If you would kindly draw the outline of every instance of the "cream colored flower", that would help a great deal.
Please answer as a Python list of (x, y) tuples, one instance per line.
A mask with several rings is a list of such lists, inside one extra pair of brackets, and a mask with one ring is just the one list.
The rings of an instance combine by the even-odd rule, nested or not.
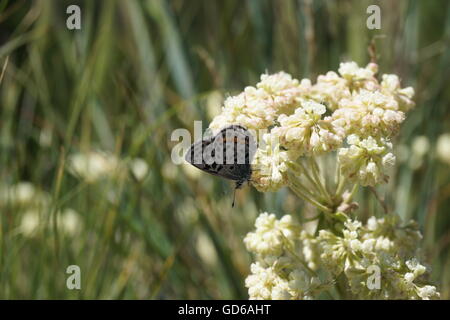
[(113, 155), (101, 152), (96, 152), (92, 151), (87, 153), (78, 153), (72, 154), (69, 158), (69, 169), (73, 174), (82, 178), (89, 183), (94, 182), (101, 178), (117, 174), (120, 167), (120, 161)]
[(134, 158), (136, 159), (131, 160), (130, 165), (131, 172), (138, 181), (141, 181), (147, 176), (149, 169), (147, 162), (143, 159), (139, 158)]
[(9, 189), (9, 198), (14, 202), (16, 202), (22, 204), (29, 203), (33, 201), (33, 199), (38, 192), (37, 190), (32, 183), (26, 182), (20, 182)]
[(340, 74), (348, 83), (348, 85), (352, 91), (358, 89), (364, 89), (373, 91), (379, 88), (378, 82), (375, 77), (375, 75), (378, 71), (378, 65), (374, 63), (370, 63), (364, 68), (359, 67), (356, 62), (346, 62), (342, 63), (341, 62), (338, 70)]
[(437, 291), (435, 286), (427, 285), (424, 286), (418, 289), (418, 296), (424, 300), (428, 300), (441, 297), (440, 296), (440, 295)]
[(413, 154), (417, 155), (418, 157), (422, 157), (426, 155), (428, 153), (430, 146), (428, 138), (425, 136), (416, 136), (413, 140), (412, 142), (411, 149), (413, 152)]
[(47, 206), (50, 200), (50, 195), (46, 192), (41, 190), (33, 184), (25, 181), (22, 181), (12, 185), (5, 185), (0, 187), (0, 206), (5, 205), (25, 207), (34, 207)]
[(255, 253), (265, 255), (278, 256), (282, 254), (285, 247), (291, 245), (292, 241), (298, 239), (299, 235), (299, 226), (293, 222), (292, 217), (288, 215), (283, 216), (279, 221), (274, 214), (262, 213), (256, 220), (255, 225), (256, 228), (255, 232), (248, 233), (244, 240), (244, 242), (248, 250)]
[(318, 291), (322, 290), (320, 280), (315, 277), (310, 277), (303, 269), (295, 269), (287, 270), (280, 267), (276, 261), (271, 265), (265, 266), (258, 262), (251, 264), (251, 273), (246, 279), (245, 284), (248, 289), (250, 299), (267, 300), (282, 300), (297, 299), (295, 300), (310, 299), (314, 297), (312, 295)]
[(378, 219), (374, 217), (370, 217), (367, 222), (368, 234), (363, 235), (363, 239), (370, 239), (374, 240), (373, 245), (373, 250), (382, 250), (390, 252), (395, 249), (402, 256), (408, 257), (413, 256), (416, 252), (419, 242), (422, 238), (418, 225), (415, 222), (411, 221), (405, 224), (402, 224), (399, 216), (395, 214), (391, 214), (391, 215), (384, 217)]
[(215, 133), (226, 126), (233, 124), (238, 124), (242, 125), (248, 129), (266, 129), (273, 125), (279, 114), (293, 111), (298, 105), (297, 99), (300, 97), (302, 90), (299, 86), (298, 80), (293, 79), (289, 74), (282, 72), (271, 75), (263, 74), (259, 83), (254, 87), (246, 87), (244, 91), (238, 95), (227, 98), (224, 103), (221, 113), (215, 117), (209, 126)]
[[(34, 209), (29, 209), (23, 213), (19, 227), (19, 231), (26, 237), (31, 237), (35, 235), (39, 230), (43, 230), (45, 227), (50, 228), (52, 227), (52, 222), (49, 209), (46, 211)], [(62, 211), (57, 213), (57, 225), (58, 231), (69, 236), (73, 236), (79, 232), (82, 227), (82, 223), (80, 215), (74, 209), (67, 208)]]
[(407, 261), (406, 260), (406, 265), (410, 271), (412, 271), (413, 274), (415, 278), (425, 273), (426, 271), (426, 270), (425, 266), (421, 265), (417, 259), (415, 258), (412, 259)]
[(255, 86), (259, 89), (263, 89), (266, 93), (270, 95), (272, 99), (273, 108), (277, 111), (277, 114), (286, 113), (292, 113), (298, 105), (298, 100), (301, 96), (303, 91), (299, 85), (299, 81), (297, 79), (293, 79), (292, 76), (284, 72), (280, 72), (271, 75), (265, 74), (261, 75), (261, 81)]
[[(435, 287), (423, 284), (426, 268), (419, 263), (417, 249), (421, 236), (416, 223), (401, 224), (398, 216), (391, 214), (379, 219), (371, 216), (365, 226), (352, 215), (359, 205), (351, 200), (351, 194), (347, 192), (343, 195), (344, 203), (334, 205), (334, 197), (329, 194), (328, 179), (321, 179), (323, 168), (297, 163), (299, 156), (320, 155), (339, 148), (337, 158), (343, 182), (347, 180), (366, 186), (373, 186), (387, 181), (389, 168), (394, 165), (395, 159), (389, 139), (397, 133), (407, 111), (414, 106), (412, 88), (401, 88), (397, 75), (383, 75), (381, 84), (375, 77), (379, 67), (372, 62), (362, 69), (354, 62), (340, 64), (339, 74), (332, 72), (319, 76), (315, 85), (307, 78), (300, 82), (283, 72), (271, 75), (262, 75), (261, 80), (255, 87), (248, 87), (240, 94), (226, 99), (220, 114), (214, 118), (210, 126), (215, 132), (227, 125), (240, 124), (250, 129), (266, 130), (253, 159), (251, 183), (260, 191), (275, 191), (288, 184), (296, 187), (297, 194), (327, 212), (325, 226), (318, 224), (318, 232), (310, 234), (297, 225), (289, 214), (278, 220), (274, 214), (263, 213), (256, 219), (254, 231), (247, 234), (244, 241), (247, 249), (254, 254), (257, 261), (251, 265), (251, 272), (245, 283), (251, 299), (310, 299), (318, 297), (320, 292), (333, 286), (338, 277), (346, 279), (344, 295), (350, 290), (354, 297), (365, 299), (428, 299), (440, 297)], [(378, 267), (382, 275), (382, 288), (374, 291), (369, 288), (367, 281), (373, 274), (369, 269), (374, 266)], [(413, 142), (413, 154), (423, 156), (430, 148), (421, 136)], [(303, 174), (314, 190), (308, 190), (301, 180), (294, 184), (297, 175)], [(443, 139), (438, 152), (446, 155)], [(341, 147), (345, 136), (349, 146)], [(293, 174), (287, 175), (288, 167)]]
[(220, 114), (214, 118), (209, 127), (215, 133), (227, 126), (234, 124), (239, 124), (249, 129), (263, 129), (271, 126), (276, 118), (276, 110), (272, 108), (270, 97), (262, 90), (258, 90), (253, 87), (247, 87), (244, 92), (238, 95), (227, 98), (224, 103), (221, 114)]
[(274, 266), (264, 267), (258, 262), (251, 264), (251, 274), (245, 279), (245, 285), (248, 289), (249, 299), (254, 300), (286, 300), (292, 297), (289, 291), (289, 287), (288, 280), (281, 277)]
[(38, 229), (40, 224), (39, 211), (34, 209), (33, 209), (26, 211), (22, 216), (19, 228), (19, 230), (24, 236), (29, 237), (33, 236), (36, 232)]
[(355, 257), (363, 250), (363, 246), (359, 238), (359, 235), (361, 227), (361, 222), (349, 220), (344, 223), (345, 227), (342, 237), (336, 235), (332, 232), (328, 230), (319, 230), (318, 240), (322, 249), (321, 259), (324, 264), (333, 274), (338, 275), (343, 271), (353, 267), (356, 262)]
[(302, 251), (303, 257), (308, 266), (312, 270), (318, 270), (320, 263), (320, 258), (319, 247), (317, 239), (313, 236), (307, 232), (303, 230), (300, 235), (300, 239), (302, 240)]
[(450, 166), (450, 133), (445, 133), (441, 135), (440, 135), (437, 141), (436, 148), (437, 157), (443, 162), (449, 164)]
[(339, 105), (339, 101), (345, 98), (351, 98), (351, 93), (350, 88), (347, 81), (343, 78), (339, 77), (339, 75), (333, 71), (329, 71), (327, 74), (318, 76), (316, 84), (309, 89), (309, 98), (326, 105), (328, 109), (333, 110), (337, 109)]
[(69, 236), (73, 236), (77, 234), (81, 229), (83, 224), (79, 213), (73, 209), (69, 208), (65, 208), (59, 215), (57, 220), (58, 222), (58, 229), (63, 233)]
[(341, 99), (339, 108), (332, 115), (333, 119), (339, 119), (344, 120), (347, 134), (357, 134), (361, 136), (383, 136), (387, 137), (395, 135), (398, 131), (400, 124), (404, 121), (405, 117), (404, 113), (400, 111), (397, 101), (391, 96), (385, 95), (377, 91), (360, 90), (359, 92), (353, 94), (351, 99)]
[(391, 167), (395, 164), (395, 157), (390, 151), (392, 147), (391, 143), (383, 139), (376, 140), (372, 137), (368, 137), (367, 139), (361, 139), (356, 135), (350, 135), (347, 140), (350, 146), (347, 148), (340, 148), (338, 154), (338, 158), (342, 172), (350, 181), (357, 182), (363, 186), (374, 186), (381, 183), (387, 182), (388, 177), (386, 173), (387, 169)]
[(382, 76), (381, 87), (381, 92), (387, 95), (391, 95), (395, 98), (399, 105), (399, 110), (406, 112), (410, 111), (416, 105), (412, 99), (414, 95), (414, 89), (411, 87), (401, 88), (399, 79), (397, 75), (393, 74), (385, 74)]
[(290, 160), (290, 156), (288, 152), (281, 149), (279, 143), (277, 143), (278, 138), (272, 134), (263, 134), (263, 141), (266, 146), (260, 146), (256, 151), (252, 165), (253, 171), (251, 179), (251, 183), (257, 190), (262, 192), (271, 191), (276, 191), (287, 184), (287, 171), (288, 167), (287, 164)]
[(297, 108), (294, 114), (289, 116), (283, 114), (277, 119), (281, 126), (273, 128), (273, 133), (280, 138), (280, 143), (286, 148), (300, 155), (305, 154), (319, 154), (336, 149), (342, 142), (344, 134), (344, 130), (340, 125), (340, 121), (334, 121), (330, 118), (322, 119), (322, 115), (327, 111), (324, 105), (310, 100), (302, 102), (301, 107)]
[(209, 236), (204, 232), (200, 232), (197, 237), (196, 245), (196, 249), (200, 258), (207, 264), (210, 266), (214, 266), (217, 265), (218, 258), (216, 249), (215, 248), (214, 244)]

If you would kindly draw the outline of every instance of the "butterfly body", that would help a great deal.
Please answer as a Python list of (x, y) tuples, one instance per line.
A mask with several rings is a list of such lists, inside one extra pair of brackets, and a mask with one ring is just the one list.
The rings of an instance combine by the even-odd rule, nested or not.
[(198, 141), (192, 144), (185, 157), (187, 161), (197, 168), (210, 174), (222, 177), (236, 182), (236, 189), (240, 188), (246, 181), (250, 180), (252, 173), (251, 163), (256, 149), (256, 144), (253, 137), (246, 128), (239, 125), (232, 125), (222, 129), (216, 135)]

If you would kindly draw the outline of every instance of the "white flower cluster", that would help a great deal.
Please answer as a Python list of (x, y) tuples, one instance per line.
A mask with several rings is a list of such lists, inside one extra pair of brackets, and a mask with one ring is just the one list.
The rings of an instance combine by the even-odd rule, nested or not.
[(70, 156), (68, 162), (69, 166), (68, 167), (70, 172), (75, 175), (90, 183), (94, 182), (104, 177), (116, 174), (119, 168), (119, 162), (118, 158), (113, 155), (103, 152), (92, 151), (85, 153), (75, 153)]
[(140, 158), (134, 158), (128, 161), (121, 159), (110, 153), (101, 151), (90, 151), (83, 153), (75, 153), (70, 155), (68, 161), (68, 168), (69, 172), (87, 182), (88, 183), (93, 183), (107, 177), (113, 177), (118, 178), (126, 176), (129, 172), (136, 180), (141, 181), (146, 177), (149, 171), (149, 168), (146, 161)]
[[(20, 219), (18, 219), (17, 232), (26, 237), (33, 237), (43, 231), (45, 228), (50, 226), (50, 216), (52, 207), (50, 194), (30, 182), (22, 181), (12, 185), (0, 185), (0, 210), (4, 210), (10, 208), (14, 208)], [(70, 236), (76, 235), (82, 227), (82, 220), (80, 214), (73, 209), (69, 208), (64, 208), (56, 213), (58, 217), (57, 222), (57, 228), (63, 234)]]
[[(259, 191), (274, 191), (288, 184), (286, 170), (277, 170), (276, 167), (286, 167), (282, 163), (296, 162), (301, 157), (318, 156), (340, 148), (338, 162), (345, 166), (344, 173), (352, 182), (372, 186), (387, 181), (386, 168), (394, 163), (395, 158), (389, 150), (391, 145), (388, 140), (398, 132), (400, 124), (404, 121), (406, 112), (413, 108), (414, 104), (412, 100), (414, 93), (413, 87), (401, 88), (398, 76), (391, 74), (383, 74), (380, 83), (377, 78), (378, 66), (374, 63), (370, 63), (363, 69), (354, 62), (340, 63), (338, 73), (332, 71), (318, 77), (314, 85), (309, 79), (295, 80), (289, 74), (282, 72), (271, 75), (264, 74), (256, 87), (248, 87), (241, 93), (226, 99), (221, 113), (213, 119), (209, 127), (215, 132), (222, 128), (231, 124), (239, 124), (254, 130), (266, 130), (270, 136), (270, 147), (277, 151), (269, 152), (266, 144), (261, 143), (257, 150), (254, 162), (255, 173), (254, 184)], [(373, 152), (381, 152), (385, 157), (382, 162), (375, 158)], [(360, 141), (358, 147), (352, 143), (358, 141), (353, 135), (359, 136)], [(375, 151), (371, 146), (378, 146), (383, 151)], [(260, 171), (266, 172), (263, 179), (259, 176)], [(342, 144), (349, 141), (349, 148)], [(284, 172), (281, 177), (279, 172)]]
[[(256, 255), (258, 261), (252, 264), (251, 273), (245, 281), (251, 299), (314, 299), (334, 282), (330, 280), (345, 277), (343, 292), (344, 297), (364, 299), (435, 299), (440, 297), (436, 287), (426, 284), (426, 274), (427, 268), (419, 263), (418, 241), (422, 238), (416, 224), (412, 222), (402, 226), (397, 215), (392, 215), (379, 219), (371, 216), (366, 225), (341, 215), (342, 223), (335, 229), (321, 229), (315, 237), (301, 230), (300, 226), (296, 224), (290, 216), (285, 216), (279, 220), (272, 214), (263, 213), (257, 219), (255, 225), (256, 231), (248, 234), (244, 241), (248, 250)], [(379, 269), (379, 288), (374, 288), (369, 285), (373, 266)], [(326, 274), (325, 279), (321, 280), (317, 274)]]
[(301, 103), (302, 107), (296, 109), (293, 115), (288, 116), (284, 114), (280, 115), (278, 119), (280, 126), (276, 127), (272, 130), (273, 135), (279, 137), (281, 145), (289, 150), (296, 151), (297, 155), (308, 154), (319, 154), (333, 150), (341, 145), (345, 132), (339, 122), (328, 117), (322, 118), (326, 111), (325, 105), (319, 103), (311, 100), (307, 100)]
[[(412, 87), (402, 88), (398, 76), (384, 73), (379, 81), (377, 64), (370, 63), (362, 69), (354, 62), (340, 63), (338, 73), (331, 71), (318, 77), (314, 85), (309, 79), (297, 80), (283, 72), (271, 75), (263, 75), (256, 87), (248, 87), (241, 93), (226, 100), (220, 114), (213, 119), (210, 128), (215, 132), (231, 124), (240, 124), (262, 138), (253, 159), (251, 183), (260, 192), (275, 191), (288, 185), (297, 196), (319, 209), (317, 229), (314, 234), (307, 232), (288, 215), (278, 220), (274, 214), (263, 213), (256, 220), (255, 231), (248, 234), (244, 241), (248, 250), (256, 256), (256, 262), (251, 265), (251, 272), (245, 283), (251, 299), (310, 299), (323, 297), (393, 299), (431, 299), (440, 298), (436, 288), (426, 283), (427, 268), (419, 263), (418, 244), (421, 236), (415, 223), (402, 225), (397, 216), (391, 213), (380, 219), (371, 216), (366, 225), (349, 216), (359, 207), (352, 199), (359, 186), (374, 186), (387, 182), (389, 170), (396, 163), (390, 140), (398, 131), (408, 112), (414, 107)], [(376, 289), (368, 284), (373, 265), (380, 270), (380, 288)], [(337, 164), (328, 169), (329, 160)]]
[(233, 124), (239, 124), (244, 126), (248, 129), (258, 130), (267, 128), (273, 125), (279, 114), (292, 112), (298, 104), (297, 100), (301, 95), (301, 89), (297, 80), (292, 78), (288, 73), (280, 72), (272, 75), (261, 75), (261, 81), (254, 87), (246, 87), (244, 91), (236, 96), (229, 97), (225, 101), (222, 109), (222, 113), (214, 118), (209, 127), (215, 132), (226, 126)]
[(4, 185), (0, 185), (0, 206), (22, 207), (23, 208), (30, 207), (34, 207), (39, 208), (48, 206), (51, 198), (49, 194), (39, 189), (33, 184), (29, 182), (22, 181), (12, 185), (6, 184)]
[[(416, 225), (412, 222), (406, 225), (401, 225), (397, 216), (392, 215), (386, 218), (378, 219), (371, 217), (365, 227), (359, 221), (348, 219), (339, 233), (328, 230), (320, 230), (317, 239), (321, 247), (321, 260), (330, 272), (336, 277), (342, 273), (346, 276), (351, 293), (359, 298), (392, 299), (430, 299), (439, 298), (439, 294), (434, 286), (426, 285), (424, 275), (427, 269), (418, 262), (418, 242), (421, 237)], [(372, 274), (370, 266), (376, 266), (380, 271), (380, 288), (371, 288), (368, 284), (368, 280)]]
[(440, 135), (437, 141), (436, 147), (436, 151), (438, 159), (440, 159), (443, 163), (450, 164), (450, 133), (445, 133), (441, 135)]
[(391, 167), (395, 165), (395, 157), (390, 151), (392, 147), (392, 144), (383, 138), (377, 140), (370, 136), (365, 139), (360, 139), (359, 136), (353, 134), (347, 137), (347, 140), (349, 147), (339, 149), (338, 158), (341, 165), (341, 169), (344, 175), (348, 177), (350, 181), (358, 182), (363, 186), (373, 186), (388, 180), (388, 176), (384, 173)]
[(309, 253), (310, 248), (308, 244), (304, 245), (301, 238), (303, 234), (298, 224), (295, 223), (290, 215), (286, 215), (278, 220), (274, 214), (262, 213), (257, 219), (255, 224), (256, 230), (248, 234), (244, 241), (248, 250), (257, 256), (258, 261), (251, 265), (251, 273), (246, 279), (245, 284), (248, 289), (250, 299), (270, 299), (274, 300), (287, 299), (311, 299), (321, 291), (327, 287), (327, 284), (321, 281), (317, 275), (309, 266), (305, 265), (299, 264), (298, 260), (305, 260), (305, 256), (304, 252)]
[(245, 243), (248, 250), (255, 253), (266, 256), (281, 256), (286, 247), (292, 247), (294, 240), (298, 239), (300, 230), (298, 225), (294, 223), (291, 216), (286, 215), (279, 220), (277, 220), (274, 214), (263, 213), (256, 219), (255, 223), (256, 231), (248, 234), (244, 240)]
[(393, 96), (388, 96), (378, 91), (372, 92), (364, 89), (357, 92), (354, 92), (350, 98), (342, 99), (339, 108), (333, 114), (333, 119), (343, 119), (347, 134), (355, 133), (361, 135), (378, 137), (383, 136), (388, 137), (396, 134), (400, 124), (405, 120), (405, 114), (400, 110), (397, 102)]
[(262, 192), (275, 191), (287, 184), (287, 171), (288, 169), (287, 164), (290, 157), (288, 151), (283, 151), (277, 141), (274, 141), (273, 136), (269, 134), (264, 134), (263, 139), (264, 147), (261, 145), (254, 157), (254, 165), (257, 169), (252, 173), (252, 185), (258, 190)]
[(401, 88), (400, 83), (398, 76), (391, 74), (385, 74), (382, 76), (381, 87), (381, 92), (388, 96), (392, 95), (397, 102), (400, 110), (406, 112), (412, 109), (416, 105), (412, 99), (414, 95), (414, 89), (411, 87)]

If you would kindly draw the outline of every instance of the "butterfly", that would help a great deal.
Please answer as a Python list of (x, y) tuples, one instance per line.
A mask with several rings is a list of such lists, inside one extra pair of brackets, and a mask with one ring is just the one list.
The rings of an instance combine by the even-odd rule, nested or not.
[(185, 156), (186, 161), (198, 168), (208, 173), (222, 177), (236, 182), (233, 199), (232, 207), (234, 207), (236, 189), (239, 189), (245, 182), (250, 180), (252, 173), (251, 162), (256, 151), (256, 143), (252, 134), (244, 127), (240, 125), (231, 125), (222, 129), (214, 136), (208, 137), (193, 143), (187, 152)]

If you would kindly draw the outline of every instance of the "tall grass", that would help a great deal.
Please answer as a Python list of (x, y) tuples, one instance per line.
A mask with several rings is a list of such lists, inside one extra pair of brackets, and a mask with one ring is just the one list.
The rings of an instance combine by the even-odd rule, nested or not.
[[(0, 298), (87, 299), (103, 298), (156, 299), (203, 299), (248, 298), (242, 281), (248, 273), (250, 259), (242, 243), (243, 236), (250, 230), (257, 214), (262, 211), (300, 215), (305, 207), (286, 190), (273, 194), (260, 194), (248, 187), (237, 193), (237, 206), (231, 209), (232, 187), (228, 182), (172, 164), (170, 134), (176, 128), (193, 129), (193, 120), (209, 121), (223, 98), (256, 82), (261, 73), (283, 70), (298, 78), (315, 78), (318, 74), (337, 69), (339, 62), (350, 59), (364, 65), (370, 58), (367, 48), (373, 40), (381, 72), (400, 74), (404, 84), (415, 86), (417, 107), (404, 124), (397, 143), (408, 147), (419, 134), (427, 137), (432, 147), (417, 166), (406, 160), (398, 165), (389, 185), (378, 190), (404, 219), (416, 219), (421, 226), (425, 256), (443, 298), (450, 299), (450, 182), (449, 166), (437, 161), (434, 150), (435, 141), (441, 133), (450, 130), (448, 76), (450, 69), (450, 4), (444, 0), (426, 0), (376, 1), (382, 7), (382, 30), (366, 29), (366, 8), (374, 1), (268, 1), (264, 0), (194, 1), (129, 0), (125, 1), (0, 1), (0, 66), (5, 69), (0, 85), (0, 183), (3, 189), (22, 181), (30, 182), (52, 198), (41, 214), (44, 226), (30, 237), (21, 232), (20, 225), (27, 208), (0, 203)], [(145, 180), (105, 178), (90, 184), (70, 173), (68, 160), (71, 154), (91, 150), (105, 150), (128, 162), (139, 156), (151, 167)], [(59, 215), (65, 207), (77, 210), (83, 227), (76, 235), (67, 235), (58, 228)], [(82, 9), (82, 30), (66, 29), (66, 7), (77, 3)], [(81, 267), (81, 290), (67, 290), (65, 268), (73, 264)], [(382, 214), (382, 208), (364, 192), (360, 196), (363, 216)]]

